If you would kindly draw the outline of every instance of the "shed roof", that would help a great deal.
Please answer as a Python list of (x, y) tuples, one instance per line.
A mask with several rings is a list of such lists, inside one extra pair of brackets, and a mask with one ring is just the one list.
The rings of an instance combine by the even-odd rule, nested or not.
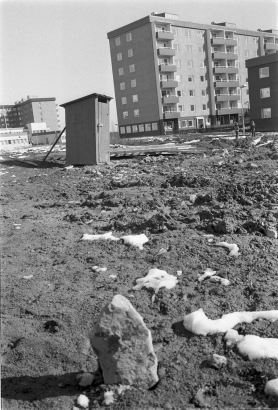
[(83, 100), (92, 98), (96, 98), (101, 102), (105, 102), (109, 101), (114, 98), (102, 94), (94, 93), (89, 95), (88, 95), (75, 100), (70, 101), (60, 105), (61, 107), (65, 107), (69, 105)]

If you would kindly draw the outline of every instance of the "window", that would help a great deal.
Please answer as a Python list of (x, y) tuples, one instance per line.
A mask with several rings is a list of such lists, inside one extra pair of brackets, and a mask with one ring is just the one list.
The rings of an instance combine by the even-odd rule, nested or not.
[(123, 83), (120, 83), (120, 90), (125, 90), (125, 82), (121, 82)]
[(180, 50), (179, 44), (174, 44), (173, 46), (176, 51), (179, 52)]
[(202, 96), (206, 96), (206, 91), (205, 90), (201, 90), (201, 94)]
[(120, 37), (118, 38), (116, 38), (115, 41), (116, 46), (119, 46), (121, 44)]
[(207, 109), (206, 104), (203, 104), (202, 107), (203, 110), (206, 110)]
[(266, 98), (270, 97), (270, 87), (266, 88), (264, 88), (260, 89), (260, 97), (262, 98)]
[(203, 52), (203, 47), (199, 46), (198, 48), (198, 52), (201, 53)]
[(148, 123), (146, 124), (145, 125), (145, 130), (147, 131), (151, 131), (151, 125), (152, 124)]
[(131, 80), (131, 86), (132, 88), (136, 87), (136, 79), (132, 79), (134, 80)]
[(127, 104), (127, 98), (126, 97), (122, 97), (122, 104)]
[(175, 63), (177, 67), (181, 67), (181, 61), (182, 60), (178, 59), (174, 61), (176, 62)]
[(258, 56), (258, 52), (257, 51), (253, 51), (252, 53), (253, 57), (257, 57)]
[(204, 76), (200, 76), (200, 81), (203, 82), (205, 81), (205, 77)]
[(133, 102), (138, 102), (138, 95), (136, 94), (137, 95), (133, 95), (132, 98)]
[(181, 123), (182, 128), (186, 128), (187, 126), (187, 120), (182, 120)]
[(154, 131), (158, 130), (158, 126), (157, 122), (153, 123), (152, 124), (152, 130)]
[(244, 57), (247, 58), (249, 57), (249, 52), (250, 51), (246, 50), (244, 52)]
[(271, 108), (265, 108), (261, 110), (261, 118), (271, 118)]
[(179, 82), (183, 81), (182, 80), (182, 76), (178, 74), (175, 74), (175, 80)]
[(129, 49), (128, 52), (128, 57), (132, 57), (133, 55), (133, 49)]
[(189, 29), (185, 29), (185, 37), (190, 37), (191, 35), (191, 33)]
[(248, 36), (246, 36), (245, 39), (245, 43), (248, 44)]
[(188, 125), (189, 127), (193, 127), (194, 125), (193, 120), (188, 120)]
[(144, 124), (141, 124), (137, 127), (139, 128), (139, 132), (144, 132)]
[(194, 97), (195, 95), (195, 90), (189, 90), (189, 95), (190, 97)]
[(129, 42), (132, 40), (132, 35), (133, 34), (129, 33), (127, 34), (126, 35), (126, 41)]
[(122, 59), (122, 53), (118, 53), (117, 56), (117, 61), (123, 60)]
[(191, 111), (195, 111), (195, 105), (190, 105), (190, 109)]
[(127, 126), (126, 129), (126, 133), (131, 133), (131, 126)]
[(139, 117), (139, 109), (135, 109), (137, 110), (134, 110), (134, 117)]
[(128, 111), (124, 111), (126, 112), (123, 112), (123, 119), (129, 118), (128, 117)]
[(124, 75), (124, 71), (123, 68), (119, 68), (118, 70), (119, 74), (119, 76)]
[(188, 60), (187, 63), (187, 67), (188, 67), (192, 68), (193, 66), (193, 60)]
[(185, 51), (189, 53), (192, 53), (192, 46), (190, 45), (186, 45), (185, 47)]
[(259, 77), (262, 78), (269, 77), (269, 67), (263, 67), (265, 68), (260, 68), (259, 71)]
[(132, 132), (134, 133), (138, 132), (138, 126), (137, 125), (133, 125), (132, 128)]
[(202, 38), (202, 31), (197, 31), (196, 34), (197, 39), (198, 38)]
[(240, 68), (240, 64), (237, 60), (235, 63), (235, 67), (238, 68)]
[(184, 110), (184, 105), (178, 105), (178, 110), (179, 112), (183, 112)]
[(193, 75), (189, 75), (188, 78), (189, 83), (190, 82), (194, 82), (194, 76)]
[(204, 68), (204, 61), (199, 61), (199, 66), (200, 68)]
[(134, 72), (135, 70), (135, 65), (133, 64), (129, 66), (129, 70), (130, 72)]
[(125, 127), (120, 127), (120, 132), (121, 134), (125, 134)]
[(177, 96), (182, 97), (183, 95), (183, 91), (181, 90), (177, 90)]
[(174, 28), (173, 26), (172, 30), (172, 34), (173, 32), (174, 36), (178, 36), (178, 28)]

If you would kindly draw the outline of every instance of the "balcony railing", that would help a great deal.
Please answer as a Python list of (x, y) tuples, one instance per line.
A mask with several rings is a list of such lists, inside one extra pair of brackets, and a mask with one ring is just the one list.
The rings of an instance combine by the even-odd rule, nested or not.
[(168, 119), (179, 118), (180, 116), (180, 112), (171, 110), (169, 111), (164, 111), (163, 114), (164, 119)]
[(222, 59), (228, 60), (226, 59), (230, 60), (237, 59), (238, 57), (237, 53), (233, 52), (229, 52), (213, 51), (212, 56), (213, 59), (224, 60)]
[(237, 39), (233, 38), (217, 37), (212, 37), (211, 42), (212, 45), (221, 45), (236, 46), (237, 44)]
[(163, 99), (163, 104), (175, 104), (179, 102), (179, 97), (174, 94), (168, 94), (170, 95), (166, 95), (162, 97)]
[(176, 72), (177, 70), (177, 68), (175, 64), (165, 64), (163, 63), (159, 65), (159, 71), (162, 72)]
[(174, 40), (174, 35), (171, 31), (167, 31), (160, 30), (156, 31), (156, 38), (159, 40)]

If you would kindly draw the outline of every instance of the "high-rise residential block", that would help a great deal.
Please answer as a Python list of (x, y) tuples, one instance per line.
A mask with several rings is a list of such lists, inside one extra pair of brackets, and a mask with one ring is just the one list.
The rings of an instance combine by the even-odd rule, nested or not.
[(278, 131), (278, 53), (274, 53), (272, 54), (252, 59), (246, 61), (246, 66), (248, 70), (248, 74), (250, 91), (250, 118), (255, 121), (257, 131)]
[(240, 113), (249, 109), (249, 94), (247, 70), (244, 63), (247, 59), (278, 52), (278, 34), (275, 30), (255, 31), (236, 28), (235, 24), (225, 22), (208, 25), (189, 22), (179, 20), (178, 15), (167, 13), (151, 13), (153, 14), (108, 33), (110, 48), (120, 136), (127, 137), (146, 135), (162, 135), (168, 130), (178, 131), (220, 124), (230, 124), (239, 120)]
[(13, 128), (20, 127), (26, 127), (28, 123), (46, 123), (46, 124), (50, 131), (56, 131), (60, 129), (60, 122), (59, 118), (58, 105), (54, 102), (57, 100), (53, 97), (49, 98), (39, 98), (36, 96), (29, 95), (26, 99), (21, 99), (20, 101), (16, 101), (14, 105), (0, 105), (0, 123), (1, 128), (9, 127)]

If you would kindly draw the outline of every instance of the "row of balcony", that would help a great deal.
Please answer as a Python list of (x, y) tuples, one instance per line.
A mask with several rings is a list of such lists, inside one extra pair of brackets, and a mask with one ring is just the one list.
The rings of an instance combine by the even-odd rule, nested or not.
[(220, 37), (212, 37), (211, 42), (211, 44), (216, 46), (219, 45), (236, 46), (237, 46), (237, 41), (236, 39)]
[[(219, 115), (226, 115), (231, 114), (229, 115), (235, 114), (239, 114), (241, 111), (241, 109), (237, 107), (228, 107), (226, 108), (216, 109), (216, 114)], [(180, 113), (181, 112), (172, 110), (173, 111), (165, 111), (163, 114), (163, 118), (168, 120), (173, 119), (180, 118)]]
[(230, 52), (226, 52), (214, 51), (212, 54), (212, 58), (214, 59), (221, 60), (225, 59), (226, 60), (234, 60), (238, 59), (238, 55), (235, 53)]
[(217, 94), (216, 93), (215, 98), (217, 102), (226, 101), (238, 101), (240, 99), (240, 95), (238, 94)]
[(267, 50), (278, 50), (278, 44), (276, 43), (265, 43), (264, 45), (264, 49)]
[[(218, 80), (214, 82), (214, 87), (217, 88), (223, 88), (227, 87), (231, 88), (239, 87), (239, 80)], [(177, 81), (173, 79), (168, 79), (170, 80), (162, 80), (160, 83), (160, 87), (163, 88), (174, 88), (178, 87), (178, 81)]]

